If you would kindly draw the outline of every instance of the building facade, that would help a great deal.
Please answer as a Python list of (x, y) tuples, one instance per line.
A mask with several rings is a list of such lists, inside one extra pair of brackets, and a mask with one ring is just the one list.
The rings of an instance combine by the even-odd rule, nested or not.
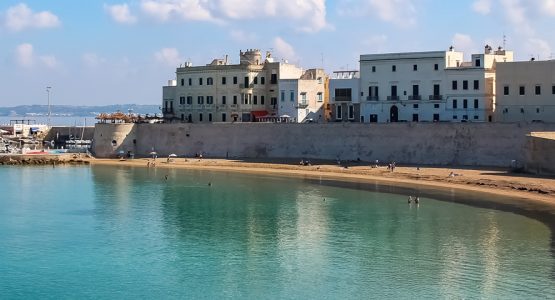
[(492, 121), (495, 102), (495, 66), (497, 62), (513, 61), (513, 53), (500, 48), (494, 52), (490, 47), (486, 45), (484, 53), (471, 55), (471, 61), (464, 61), (464, 56), (462, 52), (454, 51), (452, 47), (445, 51), (361, 55), (360, 61), (361, 113), (361, 120), (368, 122), (442, 122)]
[(496, 88), (497, 100), (495, 114), (495, 118), (496, 122), (555, 122), (555, 60), (547, 61), (533, 61), (511, 62), (498, 64), (496, 70), (497, 83)]
[[(299, 106), (301, 98), (311, 96), (313, 91), (304, 90), (306, 84), (304, 79), (312, 70), (306, 71), (285, 62), (276, 62), (268, 52), (263, 59), (260, 50), (250, 49), (246, 51), (240, 51), (240, 64), (230, 64), (227, 59), (215, 59), (208, 65), (194, 67), (189, 63), (176, 69), (176, 80), (170, 80), (168, 86), (163, 87), (163, 101), (162, 105), (164, 118), (167, 122), (240, 122), (269, 121), (302, 121), (305, 115), (310, 115), (317, 108)], [(303, 114), (289, 110), (288, 107), (283, 107), (281, 113), (278, 99), (285, 87), (280, 87), (296, 80), (298, 82), (296, 90), (287, 85), (287, 91), (294, 91), (296, 95), (294, 105), (298, 110), (310, 108), (310, 112)], [(290, 113), (292, 118), (279, 118), (286, 113)], [(312, 82), (318, 82), (318, 78), (313, 78)]]
[(360, 98), (360, 82), (359, 71), (335, 71), (332, 75), (329, 86), (330, 88), (330, 104), (331, 108), (328, 117), (329, 121), (334, 122), (364, 122), (364, 116), (360, 114)]

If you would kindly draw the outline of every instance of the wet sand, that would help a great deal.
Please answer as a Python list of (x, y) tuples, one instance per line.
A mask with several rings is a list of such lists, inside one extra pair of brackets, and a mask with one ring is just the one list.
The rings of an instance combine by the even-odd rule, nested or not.
[[(335, 162), (325, 161), (315, 161), (309, 166), (303, 166), (297, 161), (278, 159), (261, 160), (251, 159), (245, 160), (219, 159), (177, 158), (168, 163), (166, 159), (157, 158), (155, 168), (168, 168), (229, 171), (255, 173), (271, 175), (290, 176), (318, 179), (364, 183), (377, 182), (387, 185), (438, 188), (446, 190), (454, 189), (462, 191), (483, 193), (520, 200), (555, 209), (555, 178), (543, 177), (511, 173), (504, 169), (455, 168), (422, 166), (418, 168), (414, 166), (398, 166), (393, 173), (383, 165), (376, 168), (366, 162), (350, 162), (339, 165)], [(152, 159), (143, 158), (131, 160), (103, 159), (88, 159), (92, 165), (113, 165), (141, 167), (146, 167)]]

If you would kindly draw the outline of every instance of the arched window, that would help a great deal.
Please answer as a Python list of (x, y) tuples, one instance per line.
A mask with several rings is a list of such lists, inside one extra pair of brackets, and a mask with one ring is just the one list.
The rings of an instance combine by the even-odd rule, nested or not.
[(207, 85), (213, 85), (213, 78), (212, 77), (208, 77), (207, 80)]

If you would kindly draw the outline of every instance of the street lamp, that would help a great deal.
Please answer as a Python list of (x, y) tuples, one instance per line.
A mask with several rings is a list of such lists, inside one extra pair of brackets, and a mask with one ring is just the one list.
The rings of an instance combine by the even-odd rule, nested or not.
[(46, 88), (48, 103), (48, 112), (47, 125), (50, 126), (51, 109), (50, 106), (50, 89), (53, 87), (47, 86)]

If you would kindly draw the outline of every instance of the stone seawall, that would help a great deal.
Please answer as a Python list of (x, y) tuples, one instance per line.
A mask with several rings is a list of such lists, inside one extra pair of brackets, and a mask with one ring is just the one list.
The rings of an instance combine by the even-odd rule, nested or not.
[(534, 132), (527, 136), (527, 145), (525, 153), (524, 167), (526, 172), (535, 174), (546, 175), (555, 175), (555, 132)]
[(93, 152), (97, 157), (114, 157), (121, 151), (126, 153), (130, 151), (139, 156), (146, 156), (154, 150), (161, 157), (174, 153), (180, 156), (193, 156), (201, 151), (206, 157), (249, 158), (290, 158), (360, 160), (369, 161), (379, 160), (383, 162), (394, 161), (407, 164), (443, 165), (492, 166), (509, 167), (512, 160), (523, 161), (527, 141), (526, 135), (533, 131), (555, 131), (555, 124), (531, 124), (515, 123), (511, 124), (489, 123), (408, 123), (381, 124), (338, 123), (324, 124), (216, 123), (212, 124), (96, 124), (94, 135)]

